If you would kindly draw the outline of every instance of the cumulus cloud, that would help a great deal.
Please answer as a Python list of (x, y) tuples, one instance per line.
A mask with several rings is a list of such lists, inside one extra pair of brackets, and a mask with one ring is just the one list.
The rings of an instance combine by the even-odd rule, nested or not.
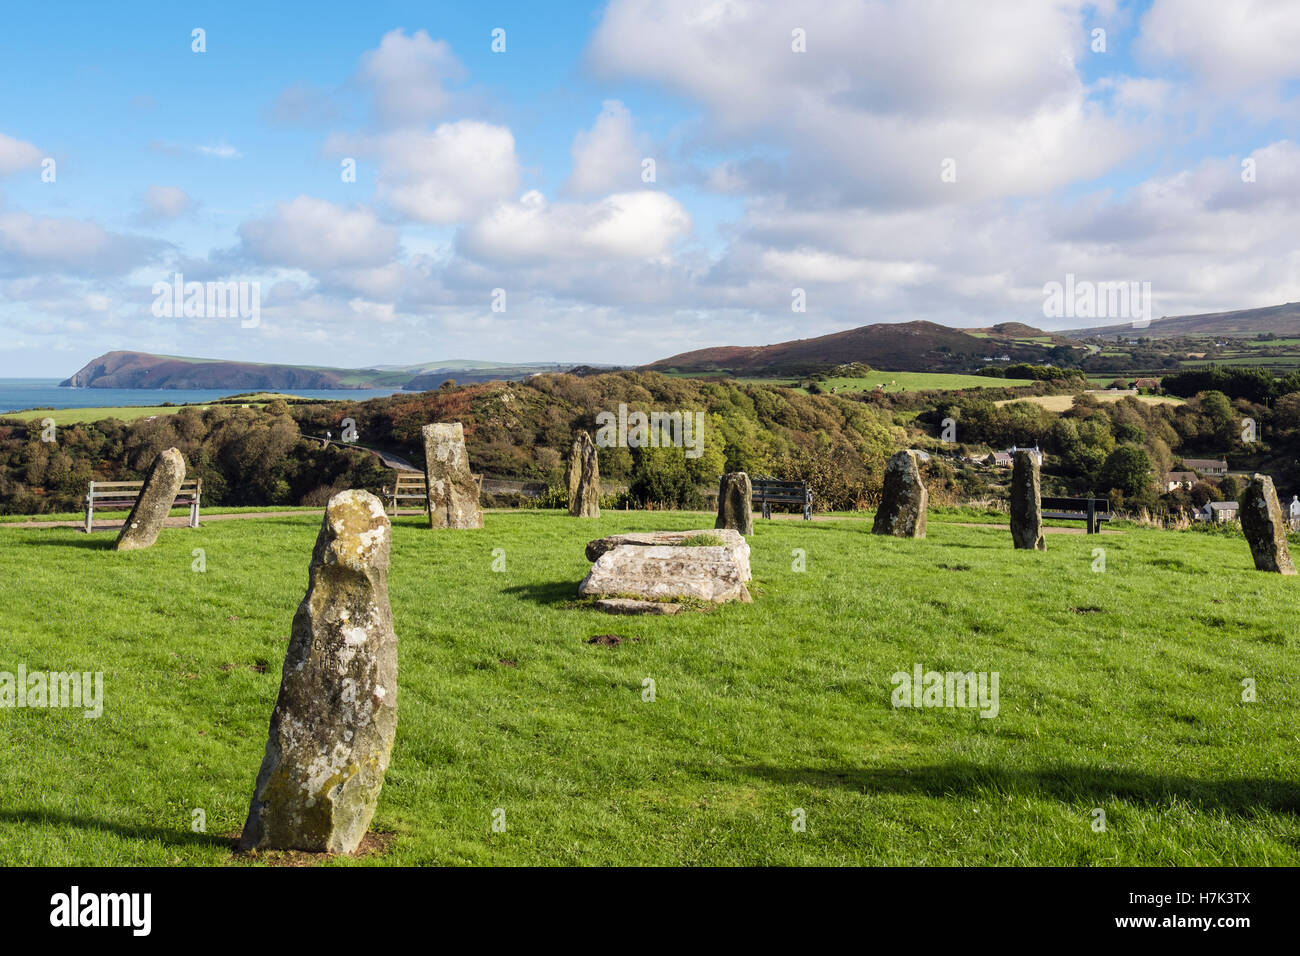
[(517, 202), (499, 204), (488, 215), (466, 227), (461, 244), (462, 251), (479, 260), (516, 263), (560, 260), (661, 258), (670, 254), (673, 243), (691, 230), (691, 216), (679, 202), (663, 192), (647, 191), (614, 194), (598, 201), (586, 203), (549, 203), (539, 191), (529, 191)]
[(98, 275), (123, 273), (148, 261), (161, 250), (163, 243), (110, 232), (92, 221), (63, 217), (42, 217), (19, 211), (0, 212), (0, 274), (49, 273), (72, 275)]
[(159, 222), (176, 219), (191, 211), (196, 206), (193, 200), (181, 187), (153, 185), (146, 191), (141, 212), (141, 220), (148, 222)]
[(521, 174), (510, 129), (472, 119), (441, 124), (432, 131), (413, 129), (402, 130), (372, 138), (335, 137), (327, 147), (328, 152), (377, 156), (380, 164), (376, 197), (406, 219), (433, 224), (450, 224), (468, 219), (495, 202), (516, 194)]
[(1181, 64), (1220, 91), (1234, 91), (1257, 85), (1269, 85), (1300, 78), (1300, 16), (1291, 0), (1240, 0), (1231, 4), (1211, 0), (1155, 0), (1141, 21), (1140, 49), (1148, 55)]
[(450, 102), (450, 94), (444, 87), (445, 82), (462, 78), (466, 72), (445, 41), (432, 39), (426, 30), (419, 30), (409, 37), (399, 28), (383, 35), (379, 47), (362, 55), (357, 80), (372, 91), (376, 110), (385, 122), (398, 125), (426, 121), (444, 114)]
[(572, 148), (573, 168), (564, 191), (575, 196), (590, 196), (626, 190), (641, 184), (643, 151), (638, 149), (630, 111), (618, 100), (606, 100), (593, 126), (576, 134)]
[(387, 262), (397, 253), (398, 233), (394, 227), (381, 223), (373, 211), (362, 207), (347, 207), (304, 195), (277, 205), (275, 211), (265, 218), (247, 221), (239, 226), (244, 254), (257, 263), (315, 270), (362, 267)]
[(41, 153), (35, 146), (0, 133), (0, 175), (8, 175), (23, 169), (39, 166), (43, 157)]
[[(1090, 101), (1074, 62), (1084, 49), (1078, 3), (1028, 4), (1004, 0), (978, 4), (827, 3), (796, 10), (776, 0), (700, 4), (687, 0), (614, 0), (606, 10), (588, 51), (594, 68), (603, 75), (659, 82), (705, 105), (709, 116), (695, 133), (702, 142), (751, 146), (755, 137), (789, 154), (785, 170), (757, 186), (803, 194), (810, 202), (951, 203), (992, 196), (1044, 194), (1058, 186), (1101, 174), (1134, 150), (1122, 124)], [(939, 173), (944, 159), (956, 160), (956, 182), (944, 182)], [(792, 51), (792, 30), (804, 30), (808, 53)]]

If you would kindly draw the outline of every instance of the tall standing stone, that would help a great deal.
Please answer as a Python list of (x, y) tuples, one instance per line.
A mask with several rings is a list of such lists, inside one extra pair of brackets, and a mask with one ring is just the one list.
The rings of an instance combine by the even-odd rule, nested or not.
[(144, 549), (154, 544), (173, 505), (186, 474), (185, 460), (179, 450), (173, 447), (161, 452), (152, 465), (141, 490), (115, 543), (114, 549), (120, 551)]
[(1288, 520), (1279, 503), (1271, 477), (1256, 473), (1247, 484), (1239, 502), (1240, 521), (1257, 570), (1293, 575), (1297, 572), (1290, 556), (1287, 540)]
[(718, 502), (718, 512), (715, 524), (715, 529), (728, 529), (735, 530), (745, 535), (753, 535), (753, 527), (752, 482), (745, 472), (734, 472), (721, 475)]
[(426, 474), (430, 527), (462, 529), (483, 527), (483, 518), (479, 500), (479, 489), (470, 472), (462, 424), (455, 422), (428, 424), (422, 430), (426, 464)]
[(922, 539), (926, 536), (928, 493), (921, 478), (919, 464), (915, 453), (901, 450), (890, 458), (885, 469), (882, 497), (873, 522), (873, 534)]
[(599, 471), (597, 450), (589, 433), (582, 431), (574, 441), (566, 472), (566, 480), (569, 496), (569, 515), (596, 518), (600, 517), (599, 498)]
[(1015, 549), (1046, 550), (1041, 511), (1041, 489), (1040, 466), (1036, 455), (1027, 451), (1018, 451), (1014, 453), (1009, 507), (1010, 511), (1010, 525)]
[(276, 705), (271, 718), (268, 742), (240, 843), (241, 849), (295, 849), (348, 854), (357, 848), (373, 817), (389, 760), (397, 724), (397, 647), (387, 589), (391, 529), (381, 501), (366, 491), (348, 490), (335, 495), (328, 504), (309, 567), (309, 588), (295, 615)]

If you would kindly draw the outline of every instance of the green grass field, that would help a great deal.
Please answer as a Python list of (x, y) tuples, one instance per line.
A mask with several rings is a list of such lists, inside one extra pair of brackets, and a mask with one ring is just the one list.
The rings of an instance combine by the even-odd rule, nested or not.
[[(869, 519), (760, 522), (752, 540), (755, 601), (675, 618), (620, 618), (573, 606), (587, 539), (629, 529), (712, 527), (704, 515), (610, 512), (596, 521), (538, 512), (489, 512), (483, 531), (431, 532), (415, 517), (396, 519), (389, 586), (400, 647), (399, 731), (374, 827), (393, 836), (385, 855), (332, 860), (336, 864), (1300, 864), (1300, 666), (1294, 622), (1300, 614), (1299, 581), (1256, 572), (1241, 537), (1135, 529), (1108, 536), (1049, 535), (1047, 553), (1012, 551), (1008, 530), (933, 519), (924, 542), (872, 537)], [(114, 554), (107, 534), (0, 528), (0, 575), (6, 583), (0, 630), (0, 671), (103, 671), (106, 703), (97, 721), (72, 710), (0, 709), (0, 864), (232, 864), (228, 834), (241, 828), (262, 754), (293, 613), (302, 596), (319, 517), (307, 515), (166, 530), (152, 550)], [(924, 669), (999, 672), (1000, 713), (990, 720), (973, 710), (892, 708), (892, 673)], [(1242, 702), (1242, 678), (1255, 680), (1258, 700)], [(191, 832), (194, 809), (206, 811), (207, 832)], [(806, 812), (807, 832), (792, 832), (793, 811)], [(193, 572), (193, 548), (203, 548), (207, 571)], [(492, 572), (493, 549), (504, 549), (506, 571)], [(619, 647), (588, 643), (607, 633), (623, 637)], [(506, 832), (491, 831), (495, 809), (505, 810)], [(792, 570), (794, 549), (806, 552), (806, 572)], [(1093, 831), (1095, 808), (1105, 810), (1106, 832)], [(1096, 547), (1105, 548), (1105, 572), (1094, 573)], [(656, 700), (642, 700), (645, 679), (655, 681)]]
[[(883, 385), (886, 392), (933, 390), (950, 390), (1029, 385), (1033, 384), (1033, 380), (946, 373), (894, 372), (874, 372), (867, 376), (858, 378), (837, 377), (824, 380), (821, 384), (824, 390), (829, 391), (833, 386), (838, 392), (872, 391), (879, 385)], [(735, 381), (758, 384), (789, 384), (792, 380), (782, 379), (741, 378)], [(807, 394), (805, 389), (795, 389), (803, 393)]]
[[(189, 405), (100, 407), (45, 410), (31, 410), (9, 413), (0, 417), (25, 421), (40, 421), (48, 417), (52, 419), (56, 426), (94, 422), (112, 418), (127, 422), (158, 415), (174, 414), (185, 408), (208, 409), (214, 404), (230, 404), (224, 403)], [(262, 407), (266, 402), (252, 401), (246, 404), (253, 407)]]

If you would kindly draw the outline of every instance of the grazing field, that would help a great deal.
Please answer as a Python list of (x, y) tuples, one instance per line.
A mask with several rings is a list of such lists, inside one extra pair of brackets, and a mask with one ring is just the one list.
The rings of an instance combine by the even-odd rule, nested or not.
[(173, 414), (185, 408), (207, 409), (215, 405), (261, 408), (274, 399), (299, 400), (296, 396), (279, 393), (259, 393), (237, 401), (222, 401), (204, 404), (196, 404), (141, 406), (95, 407), (61, 409), (27, 410), (8, 413), (0, 417), (25, 421), (39, 421), (48, 417), (58, 426), (81, 423), (87, 423), (113, 418), (127, 422), (158, 415)]
[[(1097, 391), (1088, 393), (1100, 403), (1117, 402), (1126, 397), (1133, 397), (1146, 404), (1180, 404), (1182, 399), (1164, 396), (1138, 395), (1126, 390), (1120, 391)], [(1053, 395), (1051, 396), (1037, 396), (999, 401), (994, 404), (999, 406), (1009, 404), (1014, 401), (1022, 401), (1035, 403), (1052, 412), (1064, 412), (1074, 406), (1076, 395)]]
[[(390, 583), (401, 665), (397, 743), (373, 827), (392, 836), (387, 852), (332, 864), (1300, 864), (1300, 657), (1295, 629), (1300, 593), (1296, 579), (1255, 572), (1241, 537), (1135, 529), (1100, 537), (1051, 535), (1047, 553), (1012, 551), (1008, 530), (932, 520), (927, 541), (872, 537), (869, 519), (760, 522), (752, 540), (755, 602), (677, 617), (620, 618), (573, 606), (588, 538), (631, 529), (711, 527), (704, 515), (612, 511), (596, 521), (538, 512), (491, 512), (482, 531), (430, 532), (417, 517), (396, 519)], [(244, 822), (320, 517), (310, 515), (167, 530), (149, 551), (109, 552), (111, 536), (0, 527), (0, 671), (103, 671), (103, 716), (86, 720), (79, 710), (0, 709), (0, 864), (241, 864), (227, 837)], [(893, 709), (891, 674), (925, 669), (1000, 673), (999, 712), (992, 720), (965, 709)], [(1242, 679), (1255, 680), (1258, 700), (1242, 702)], [(206, 813), (206, 833), (190, 829), (196, 808)], [(806, 812), (806, 833), (791, 830), (795, 810)], [(506, 831), (491, 831), (495, 809), (505, 810)], [(806, 552), (806, 572), (793, 570), (793, 549)], [(1106, 832), (1093, 831), (1096, 808), (1105, 810)], [(1095, 547), (1105, 547), (1105, 571), (1097, 574)], [(191, 570), (201, 547), (207, 570)]]
[[(840, 377), (824, 379), (820, 384), (825, 391), (835, 388), (838, 392), (871, 391), (882, 385), (885, 392), (933, 390), (955, 390), (973, 388), (989, 388), (1030, 385), (1034, 384), (1032, 380), (946, 373), (898, 372), (873, 372), (870, 376), (854, 378)], [(735, 381), (758, 384), (793, 384), (793, 379), (740, 378)], [(806, 393), (806, 389), (798, 388), (800, 392)]]

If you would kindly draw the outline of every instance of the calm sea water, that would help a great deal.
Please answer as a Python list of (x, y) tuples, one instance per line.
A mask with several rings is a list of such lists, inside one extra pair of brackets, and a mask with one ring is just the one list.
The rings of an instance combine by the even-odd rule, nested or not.
[[(248, 389), (147, 389), (103, 388), (60, 388), (58, 379), (0, 379), (0, 414), (35, 408), (61, 408), (155, 406), (167, 402), (175, 404), (213, 401)], [(296, 389), (290, 393), (301, 397), (330, 400), (360, 400), (397, 394), (401, 389), (334, 389), (328, 390)]]

